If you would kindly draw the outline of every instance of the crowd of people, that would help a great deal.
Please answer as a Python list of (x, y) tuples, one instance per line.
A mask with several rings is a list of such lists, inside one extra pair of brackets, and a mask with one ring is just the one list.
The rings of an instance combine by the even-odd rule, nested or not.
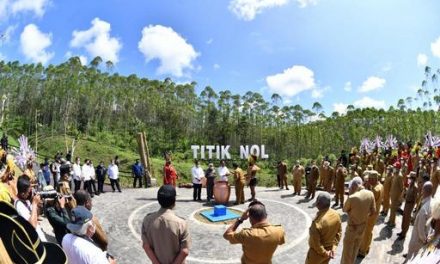
[[(400, 213), (402, 218), (398, 240), (410, 239), (402, 261), (410, 263), (438, 263), (440, 251), (440, 199), (436, 195), (440, 179), (439, 150), (429, 149), (419, 154), (420, 148), (403, 144), (395, 150), (358, 151), (354, 149), (347, 156), (344, 150), (335, 162), (325, 157), (318, 166), (314, 160), (304, 166), (298, 160), (290, 170), (285, 162), (279, 161), (276, 166), (278, 188), (289, 190), (288, 182), (290, 175), (293, 188), (293, 196), (303, 195), (306, 201), (314, 202), (317, 212), (309, 229), (309, 248), (305, 262), (309, 264), (316, 263), (327, 263), (334, 258), (342, 236), (342, 214), (348, 216), (342, 246), (341, 263), (355, 263), (356, 259), (371, 254), (370, 249), (373, 242), (373, 232), (380, 217), (388, 220), (386, 224), (390, 230), (396, 227), (396, 219)], [(102, 161), (95, 169), (91, 160), (87, 158), (82, 165), (79, 157), (71, 164), (71, 152), (64, 158), (59, 152), (51, 163), (46, 159), (36, 171), (29, 161), (20, 176), (14, 175), (16, 170), (8, 152), (3, 149), (0, 153), (0, 160), (3, 167), (0, 188), (0, 204), (7, 203), (12, 206), (20, 217), (25, 220), (41, 241), (48, 241), (39, 224), (40, 207), (43, 203), (43, 211), (54, 231), (55, 238), (70, 263), (116, 263), (115, 258), (108, 254), (108, 239), (100, 222), (92, 212), (92, 197), (105, 193), (103, 186), (107, 175), (113, 191), (121, 192), (119, 181), (119, 161), (117, 157), (106, 167)], [(210, 162), (205, 171), (196, 159), (191, 170), (194, 201), (202, 201), (202, 186), (206, 186), (206, 201), (217, 199), (214, 194), (214, 187), (217, 182), (232, 182), (236, 195), (235, 204), (245, 204), (244, 187), (248, 184), (251, 194), (246, 211), (225, 230), (223, 237), (232, 244), (242, 244), (242, 263), (269, 263), (278, 246), (285, 243), (285, 232), (283, 226), (270, 224), (267, 218), (266, 206), (256, 198), (257, 173), (260, 169), (256, 164), (257, 158), (252, 154), (244, 170), (233, 162), (231, 171), (227, 166), (227, 161), (221, 160), (217, 169)], [(186, 221), (175, 215), (173, 209), (176, 205), (176, 187), (178, 175), (169, 158), (164, 165), (164, 185), (158, 189), (157, 199), (161, 207), (157, 212), (147, 215), (142, 222), (142, 241), (144, 251), (153, 263), (183, 263), (190, 252), (191, 236)], [(145, 170), (138, 160), (132, 165), (133, 187), (142, 186), (142, 179), (145, 175)], [(2, 239), (0, 243), (0, 254), (4, 263), (17, 262), (4, 256), (13, 245)], [(238, 230), (239, 226), (248, 219), (251, 227)]]
[[(104, 184), (108, 175), (112, 191), (122, 192), (119, 183), (119, 160), (117, 156), (111, 161), (107, 168), (102, 161), (95, 169), (91, 160), (86, 158), (82, 165), (80, 157), (75, 158), (73, 165), (71, 161), (72, 156), (69, 151), (65, 157), (58, 152), (50, 164), (47, 158), (38, 166), (35, 161), (35, 157), (29, 157), (24, 168), (20, 168), (23, 173), (16, 175), (18, 170), (13, 159), (6, 149), (0, 149), (1, 178), (0, 189), (0, 203), (5, 203), (14, 208), (20, 218), (31, 227), (30, 231), (35, 232), (41, 242), (47, 242), (48, 240), (40, 225), (41, 216), (44, 215), (53, 229), (56, 241), (62, 248), (61, 254), (65, 255), (68, 263), (116, 263), (116, 261), (107, 251), (108, 242), (106, 233), (99, 221), (92, 213), (92, 197), (105, 193)], [(11, 239), (1, 237), (0, 242), (0, 255), (2, 255), (1, 263), (21, 263), (20, 260), (14, 259), (15, 255), (9, 256), (8, 251), (17, 250), (15, 244), (11, 244)], [(133, 178), (138, 179), (143, 173), (143, 169), (138, 160), (132, 167)]]

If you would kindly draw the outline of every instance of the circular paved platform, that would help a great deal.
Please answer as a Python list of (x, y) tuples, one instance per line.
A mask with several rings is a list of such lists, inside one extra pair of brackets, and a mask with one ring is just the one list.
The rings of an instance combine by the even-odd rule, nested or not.
[[(118, 258), (118, 263), (150, 263), (143, 250), (140, 237), (141, 223), (145, 215), (160, 209), (156, 200), (157, 188), (149, 189), (124, 189), (122, 193), (106, 193), (92, 199), (94, 206), (92, 212), (98, 216), (107, 232), (109, 237), (109, 252)], [(273, 224), (282, 224), (286, 232), (286, 244), (278, 248), (274, 255), (273, 263), (304, 263), (308, 247), (308, 228), (317, 211), (313, 205), (313, 201), (304, 200), (304, 196), (293, 196), (291, 191), (260, 187), (257, 190), (257, 198), (265, 203), (267, 208), (269, 221)], [(194, 218), (194, 212), (212, 205), (204, 203), (192, 201), (192, 189), (178, 189), (177, 203), (175, 208), (176, 214), (186, 219), (189, 225), (192, 242), (187, 263), (240, 263), (241, 245), (230, 245), (222, 236), (228, 225), (214, 225), (202, 223)], [(368, 256), (362, 260), (358, 259), (356, 263), (403, 263), (403, 245), (406, 250), (409, 237), (404, 241), (397, 240), (396, 233), (400, 232), (400, 217), (398, 217), (396, 228), (390, 229), (383, 224), (385, 219), (380, 218), (374, 230), (372, 247)], [(330, 263), (339, 263), (342, 250), (342, 240), (340, 241), (335, 259)], [(343, 235), (346, 227), (346, 216), (338, 209), (343, 221)], [(248, 203), (233, 208), (244, 210)], [(250, 197), (249, 189), (245, 189), (245, 196)], [(49, 227), (43, 225), (45, 231), (51, 231)], [(235, 199), (232, 189), (231, 201)], [(242, 226), (250, 226), (247, 221)], [(202, 197), (207, 194), (202, 190)], [(410, 227), (408, 234), (412, 233)]]

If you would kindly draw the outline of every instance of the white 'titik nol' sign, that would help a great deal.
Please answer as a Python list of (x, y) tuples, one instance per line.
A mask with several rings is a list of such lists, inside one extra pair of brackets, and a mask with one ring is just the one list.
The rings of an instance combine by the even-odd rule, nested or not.
[[(193, 152), (193, 159), (231, 159), (231, 156), (229, 152), (230, 145), (192, 145), (191, 148)], [(254, 154), (254, 155), (263, 159), (268, 159), (269, 155), (265, 153), (265, 145), (240, 145), (240, 159), (247, 159), (250, 154)]]

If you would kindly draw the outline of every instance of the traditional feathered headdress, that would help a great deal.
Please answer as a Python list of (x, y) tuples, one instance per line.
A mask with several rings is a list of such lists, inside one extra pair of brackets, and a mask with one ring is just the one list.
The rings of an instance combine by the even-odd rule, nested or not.
[(13, 153), (15, 157), (15, 161), (17, 165), (20, 169), (25, 170), (28, 162), (30, 162), (34, 161), (36, 157), (35, 153), (29, 145), (28, 142), (28, 138), (23, 135), (21, 135), (18, 140), (20, 146), (18, 150), (17, 149), (13, 149)]
[(388, 135), (386, 138), (384, 145), (386, 148), (397, 149), (398, 147), (398, 143), (396, 138), (392, 135)]
[(433, 134), (429, 130), (425, 136), (425, 140), (424, 147), (428, 149), (432, 147), (439, 147), (440, 145), (440, 137), (431, 135)]
[(367, 138), (365, 138), (361, 140), (360, 148), (359, 148), (361, 153), (371, 153), (373, 148), (374, 148), (374, 146), (371, 141)]

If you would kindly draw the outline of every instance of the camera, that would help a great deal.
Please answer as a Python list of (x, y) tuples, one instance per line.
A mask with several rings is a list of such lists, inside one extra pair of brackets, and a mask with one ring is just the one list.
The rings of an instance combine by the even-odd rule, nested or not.
[(46, 191), (40, 191), (35, 193), (39, 195), (43, 199), (55, 199), (64, 197), (65, 198), (68, 200), (70, 200), (74, 197), (71, 195), (64, 195), (60, 193), (59, 193), (55, 190), (50, 190)]

